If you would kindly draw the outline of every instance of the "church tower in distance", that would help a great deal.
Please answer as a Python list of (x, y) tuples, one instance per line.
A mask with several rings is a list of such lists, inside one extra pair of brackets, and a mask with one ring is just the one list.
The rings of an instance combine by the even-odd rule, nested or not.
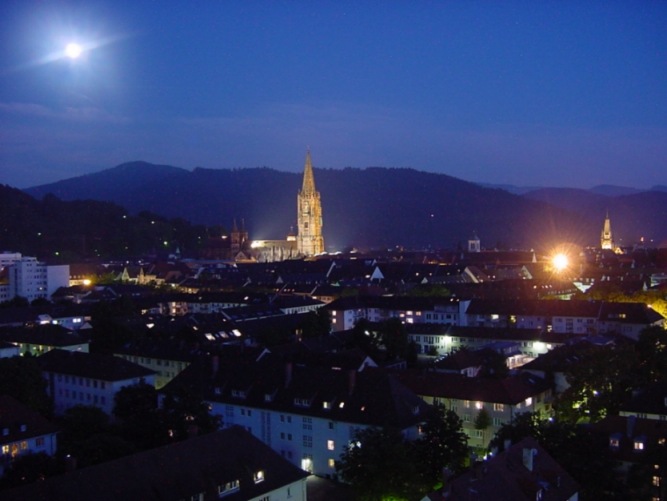
[(306, 156), (302, 189), (298, 192), (297, 203), (297, 222), (298, 226), (297, 245), (297, 250), (301, 255), (308, 256), (319, 254), (324, 252), (324, 243), (322, 233), (322, 213), (320, 197), (320, 193), (316, 191), (310, 152), (308, 149)]
[(612, 236), (611, 225), (608, 211), (607, 211), (602, 231), (601, 232), (601, 249), (615, 250), (615, 248)]

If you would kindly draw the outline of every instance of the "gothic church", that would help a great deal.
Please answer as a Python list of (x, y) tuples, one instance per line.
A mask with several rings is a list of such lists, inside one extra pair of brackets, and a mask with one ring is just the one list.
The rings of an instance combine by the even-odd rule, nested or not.
[(323, 221), (320, 194), (316, 189), (310, 152), (308, 149), (306, 156), (302, 186), (297, 195), (297, 235), (289, 234), (285, 240), (255, 240), (250, 244), (249, 255), (253, 261), (268, 262), (314, 256), (324, 252), (324, 243), (322, 231)]

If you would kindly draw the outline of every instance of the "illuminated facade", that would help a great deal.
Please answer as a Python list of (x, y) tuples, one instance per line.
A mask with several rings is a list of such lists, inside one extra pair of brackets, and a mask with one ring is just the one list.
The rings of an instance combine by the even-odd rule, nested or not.
[(609, 215), (608, 211), (607, 213), (604, 222), (603, 228), (601, 232), (601, 249), (606, 250), (615, 250), (614, 242), (613, 240)]
[(320, 197), (320, 193), (316, 190), (310, 153), (308, 150), (306, 157), (302, 189), (299, 191), (297, 199), (297, 221), (298, 225), (297, 246), (298, 251), (301, 255), (308, 256), (320, 254), (324, 252), (324, 243), (322, 233), (322, 213)]

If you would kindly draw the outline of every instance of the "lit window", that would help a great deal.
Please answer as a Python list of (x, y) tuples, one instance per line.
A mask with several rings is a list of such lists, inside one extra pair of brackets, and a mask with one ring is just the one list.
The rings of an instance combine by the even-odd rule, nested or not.
[(654, 475), (652, 478), (652, 485), (656, 487), (660, 487), (661, 481), (661, 480), (660, 476), (658, 476)]
[(532, 405), (532, 399), (533, 398), (529, 397), (525, 400), (525, 405), (528, 406)]
[(334, 450), (335, 448), (335, 444), (334, 440), (327, 440), (327, 449), (330, 450)]
[(253, 479), (255, 484), (262, 482), (264, 479), (264, 472), (261, 470), (259, 470), (253, 475)]
[(335, 468), (335, 460), (333, 458), (329, 458), (328, 461), (328, 466), (331, 468)]
[(483, 408), (483, 403), (478, 401), (478, 402), (475, 403), (475, 408), (478, 409), (478, 410)]
[(504, 412), (504, 404), (500, 403), (495, 403), (493, 407), (493, 410), (499, 412)]
[(644, 449), (644, 443), (641, 441), (635, 441), (634, 444), (634, 450), (637, 451), (643, 451)]

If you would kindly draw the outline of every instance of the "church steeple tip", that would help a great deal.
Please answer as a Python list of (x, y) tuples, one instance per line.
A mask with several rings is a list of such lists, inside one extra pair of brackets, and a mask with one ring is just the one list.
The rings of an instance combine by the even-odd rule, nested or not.
[(305, 162), (303, 182), (302, 189), (302, 193), (307, 194), (315, 193), (316, 191), (311, 158), (310, 150), (308, 147), (306, 154), (306, 158)]

